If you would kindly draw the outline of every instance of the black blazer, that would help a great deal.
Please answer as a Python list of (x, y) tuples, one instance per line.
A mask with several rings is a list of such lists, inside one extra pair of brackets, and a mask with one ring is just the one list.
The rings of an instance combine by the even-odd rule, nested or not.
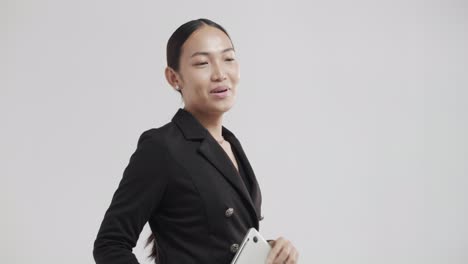
[(189, 263), (218, 264), (229, 263), (250, 226), (258, 229), (261, 218), (261, 193), (253, 170), (238, 140), (233, 133), (223, 126), (222, 134), (236, 152), (251, 186), (250, 193), (227, 154), (211, 135), (191, 113), (183, 109), (179, 109), (170, 122), (161, 127), (147, 130), (141, 134), (135, 151), (130, 158), (119, 185), (105, 214), (94, 243), (93, 255), (97, 264), (134, 264), (139, 263), (132, 251), (146, 222), (148, 222), (159, 246), (160, 264), (182, 264)]

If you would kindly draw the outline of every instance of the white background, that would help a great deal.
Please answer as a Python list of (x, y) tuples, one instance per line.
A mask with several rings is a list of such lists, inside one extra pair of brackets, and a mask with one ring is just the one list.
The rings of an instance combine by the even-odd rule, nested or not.
[[(468, 263), (468, 3), (462, 0), (418, 1), (231, 1), (139, 1), (94, 0), (65, 1), (2, 0), (0, 6), (0, 121), (1, 198), (0, 263), (21, 263), (74, 264), (93, 263), (92, 246), (103, 217), (142, 131), (168, 123), (182, 103), (180, 97), (166, 82), (163, 74), (167, 39), (177, 27), (188, 20), (205, 17), (220, 23), (231, 33), (241, 67), (241, 79), (237, 104), (226, 116), (224, 125), (233, 131), (242, 143), (262, 187), (264, 220), (260, 231), (268, 238), (284, 236), (292, 241), (301, 253), (301, 263), (357, 263), (361, 264), (408, 263)], [(142, 248), (150, 229), (146, 226), (134, 251), (141, 263), (145, 263), (149, 248)]]

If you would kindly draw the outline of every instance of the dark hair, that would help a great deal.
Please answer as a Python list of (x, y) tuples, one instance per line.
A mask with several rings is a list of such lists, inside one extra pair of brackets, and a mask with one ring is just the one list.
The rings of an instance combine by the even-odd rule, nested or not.
[(178, 71), (180, 64), (180, 58), (183, 44), (184, 44), (191, 34), (201, 27), (205, 25), (214, 27), (222, 31), (227, 35), (231, 42), (234, 49), (234, 46), (230, 37), (226, 30), (220, 25), (213, 21), (205, 18), (199, 18), (201, 19), (192, 20), (185, 23), (176, 29), (169, 39), (166, 48), (167, 66), (171, 67), (173, 70)]
[(159, 264), (159, 247), (156, 240), (154, 233), (151, 233), (151, 234), (148, 238), (145, 245), (145, 248), (152, 243), (153, 243), (153, 246), (151, 248), (151, 252), (148, 258), (152, 259), (156, 262), (155, 263)]
[[(199, 18), (201, 19), (192, 20), (185, 23), (175, 30), (175, 31), (171, 36), (168, 41), (166, 50), (167, 60), (167, 65), (176, 71), (180, 70), (179, 69), (179, 65), (182, 47), (185, 42), (193, 32), (203, 26), (211, 26), (216, 28), (220, 30), (226, 34), (230, 40), (234, 49), (234, 46), (230, 37), (226, 30), (220, 25), (215, 22), (205, 18)], [(148, 257), (154, 259), (155, 263), (159, 263), (159, 247), (157, 243), (156, 237), (154, 233), (151, 233), (146, 242), (145, 248), (153, 242), (151, 253)], [(181, 93), (180, 91), (177, 92)]]

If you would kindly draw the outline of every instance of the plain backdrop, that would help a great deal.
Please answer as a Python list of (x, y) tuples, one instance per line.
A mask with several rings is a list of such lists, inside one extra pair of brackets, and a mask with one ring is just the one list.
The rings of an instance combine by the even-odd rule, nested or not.
[[(180, 96), (167, 84), (163, 74), (165, 63), (165, 47), (169, 37), (178, 26), (189, 20), (205, 17), (222, 24), (232, 36), (241, 68), (241, 79), (237, 103), (225, 116), (224, 124), (240, 139), (262, 188), (264, 218), (260, 230), (268, 239), (283, 236), (292, 241), (301, 253), (300, 263), (341, 264), (446, 263), (455, 264), (468, 263), (468, 5), (464, 0), (344, 1), (232, 1), (0, 0), (0, 152), (1, 172), (0, 263), (94, 264), (92, 254), (93, 243), (103, 217), (142, 131), (167, 124), (182, 104)], [(149, 249), (142, 247), (151, 230), (146, 226), (134, 251), (140, 263), (151, 263), (146, 259)]]

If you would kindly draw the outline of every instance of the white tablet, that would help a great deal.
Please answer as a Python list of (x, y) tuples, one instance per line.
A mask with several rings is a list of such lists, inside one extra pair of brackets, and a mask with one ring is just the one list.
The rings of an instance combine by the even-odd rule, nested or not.
[(232, 264), (264, 264), (271, 249), (271, 247), (269, 244), (260, 234), (255, 228), (250, 228), (248, 231), (231, 263)]

